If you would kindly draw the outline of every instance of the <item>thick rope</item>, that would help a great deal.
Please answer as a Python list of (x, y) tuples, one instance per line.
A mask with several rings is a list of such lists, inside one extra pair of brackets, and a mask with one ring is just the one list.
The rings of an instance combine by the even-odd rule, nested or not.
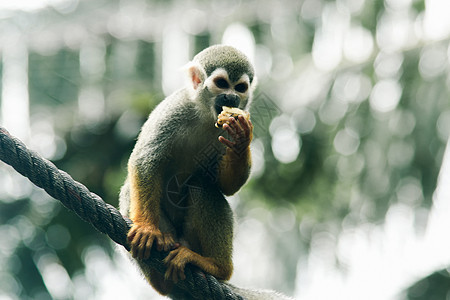
[[(131, 220), (124, 218), (116, 208), (106, 203), (97, 195), (91, 192), (83, 185), (72, 178), (65, 172), (60, 170), (52, 163), (29, 149), (19, 140), (11, 135), (4, 128), (0, 127), (0, 159), (11, 166), (18, 172), (29, 179), (35, 185), (43, 189), (51, 196), (59, 201), (70, 210), (75, 212), (79, 217), (92, 225), (99, 231), (106, 234), (115, 242), (123, 246), (128, 250), (127, 233), (132, 224)], [(186, 279), (178, 282), (172, 295), (173, 299), (243, 299), (242, 297), (232, 292), (227, 284), (218, 281), (211, 275), (202, 273), (189, 266), (185, 269)], [(166, 268), (162, 260), (167, 254), (152, 250), (150, 259), (146, 262), (159, 272), (163, 274)]]

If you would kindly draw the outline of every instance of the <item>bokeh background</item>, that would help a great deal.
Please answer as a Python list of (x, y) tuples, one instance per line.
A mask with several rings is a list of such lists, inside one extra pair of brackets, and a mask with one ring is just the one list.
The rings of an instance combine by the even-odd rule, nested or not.
[[(61, 0), (0, 1), (0, 122), (13, 134), (116, 207), (118, 192), (125, 177), (126, 163), (141, 125), (154, 107), (165, 97), (183, 84), (182, 67), (199, 51), (212, 44), (223, 43), (234, 45), (246, 53), (255, 63), (259, 83), (251, 111), (255, 126), (253, 149), (254, 165), (250, 181), (230, 202), (236, 213), (235, 270), (232, 281), (240, 286), (276, 289), (298, 299), (450, 299), (450, 189), (450, 151), (447, 144), (450, 133), (449, 71), (450, 67), (450, 2), (446, 0), (265, 0), (259, 1)], [(110, 241), (5, 165), (0, 163), (0, 299), (162, 299), (141, 278), (131, 264), (118, 253)]]

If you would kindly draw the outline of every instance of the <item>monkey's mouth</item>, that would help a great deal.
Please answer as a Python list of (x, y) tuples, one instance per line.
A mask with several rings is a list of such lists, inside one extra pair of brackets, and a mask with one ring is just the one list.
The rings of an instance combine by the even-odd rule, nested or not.
[(215, 107), (215, 110), (218, 116), (222, 111), (223, 110), (222, 106), (218, 105), (213, 106)]
[(222, 112), (222, 107), (225, 106), (235, 108), (237, 108), (240, 102), (240, 98), (237, 95), (233, 94), (228, 94), (222, 93), (224, 94), (219, 94), (215, 99), (214, 108), (218, 115)]

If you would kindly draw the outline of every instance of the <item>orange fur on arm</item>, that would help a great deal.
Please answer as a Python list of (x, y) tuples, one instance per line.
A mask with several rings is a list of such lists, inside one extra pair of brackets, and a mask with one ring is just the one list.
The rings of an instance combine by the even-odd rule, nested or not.
[(235, 193), (244, 185), (247, 180), (249, 176), (251, 164), (251, 156), (250, 147), (248, 147), (240, 153), (235, 153), (232, 149), (228, 148), (220, 163), (219, 170), (219, 181), (222, 192), (226, 195), (231, 195)]
[(142, 178), (136, 168), (129, 166), (130, 182), (130, 219), (136, 224), (143, 224), (153, 226), (158, 229), (159, 221), (160, 199), (162, 191), (161, 188), (162, 184), (162, 180), (158, 175), (150, 178)]

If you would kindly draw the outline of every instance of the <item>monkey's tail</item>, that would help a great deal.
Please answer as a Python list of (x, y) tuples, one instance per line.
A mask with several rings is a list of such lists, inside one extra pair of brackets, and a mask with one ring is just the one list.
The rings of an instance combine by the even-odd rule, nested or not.
[[(238, 295), (238, 299), (251, 300), (295, 300), (295, 299), (287, 296), (275, 291), (271, 290), (260, 290), (244, 288), (237, 287), (227, 282), (221, 282), (226, 286), (233, 292)], [(176, 285), (168, 296), (174, 300), (193, 300), (192, 296), (184, 290), (180, 289)], [(226, 299), (235, 299), (237, 298), (231, 297), (232, 298), (226, 297)]]
[(232, 291), (241, 296), (245, 299), (248, 300), (294, 300), (294, 298), (289, 297), (278, 292), (271, 290), (260, 290), (243, 288), (237, 287), (229, 283), (225, 283)]

